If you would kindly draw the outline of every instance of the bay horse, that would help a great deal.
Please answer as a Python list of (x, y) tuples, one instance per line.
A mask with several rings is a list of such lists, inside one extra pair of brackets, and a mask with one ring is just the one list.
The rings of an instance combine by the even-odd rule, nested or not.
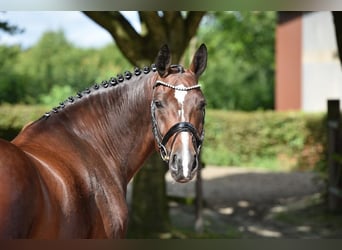
[(168, 166), (174, 180), (181, 183), (190, 181), (196, 172), (198, 164), (198, 158), (204, 135), (205, 98), (198, 84), (199, 78), (207, 66), (207, 49), (203, 43), (197, 50), (188, 69), (184, 69), (181, 65), (172, 65), (169, 48), (166, 44), (160, 48), (155, 63), (151, 67), (137, 68), (132, 73), (128, 71), (84, 90), (69, 98), (34, 122), (24, 127), (20, 133), (10, 142), (0, 139), (0, 239), (21, 238), (59, 239), (82, 238), (123, 238), (126, 234), (128, 211), (125, 199), (127, 184), (150, 154), (156, 149)]

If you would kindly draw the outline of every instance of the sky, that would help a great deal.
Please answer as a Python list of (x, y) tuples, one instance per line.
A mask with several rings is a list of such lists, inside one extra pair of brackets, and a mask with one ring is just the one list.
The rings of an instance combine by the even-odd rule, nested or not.
[[(36, 43), (44, 32), (54, 30), (54, 31), (63, 30), (68, 40), (77, 46), (85, 48), (98, 48), (114, 41), (108, 32), (82, 13), (79, 11), (7, 11), (5, 12), (0, 12), (0, 21), (8, 21), (10, 25), (15, 25), (24, 30), (24, 32), (20, 34), (10, 35), (1, 31), (0, 32), (0, 45), (7, 45), (20, 44), (24, 48), (30, 47)], [(123, 13), (136, 29), (139, 29), (139, 23), (137, 13), (134, 11), (124, 11)]]

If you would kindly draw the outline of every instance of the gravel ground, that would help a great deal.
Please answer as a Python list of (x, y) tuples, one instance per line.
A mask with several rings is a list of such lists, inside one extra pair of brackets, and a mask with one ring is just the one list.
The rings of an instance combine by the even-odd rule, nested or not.
[[(228, 238), (342, 238), (342, 216), (325, 216), (326, 210), (320, 201), (324, 186), (313, 172), (272, 172), (264, 170), (238, 167), (218, 167), (208, 166), (202, 170), (203, 186), (203, 193), (205, 205), (203, 211), (203, 229), (206, 236)], [(195, 219), (195, 207), (171, 201), (170, 206), (171, 219), (174, 226), (185, 230), (194, 231)], [(185, 184), (176, 184), (167, 174), (167, 191), (170, 196), (187, 197), (195, 197), (195, 181)]]
[[(325, 216), (326, 212), (325, 208), (322, 204), (321, 194), (324, 190), (324, 186), (313, 172), (273, 172), (257, 169), (237, 167), (220, 167), (208, 166), (202, 170), (204, 204), (202, 215), (203, 234), (195, 233), (195, 206), (185, 204), (176, 200), (170, 202), (170, 216), (172, 224), (180, 233), (178, 237), (194, 237), (229, 238), (342, 238), (342, 216)], [(175, 183), (168, 173), (166, 177), (167, 185), (167, 193), (170, 197), (195, 198), (195, 180), (185, 184)], [(128, 187), (128, 194), (132, 190)]]
[[(270, 202), (276, 199), (307, 195), (321, 191), (322, 185), (315, 185), (314, 180), (315, 174), (307, 172), (294, 172), (288, 173), (270, 172), (265, 170), (236, 167), (207, 167), (202, 170), (203, 182), (203, 195), (205, 200), (213, 207), (221, 207), (226, 205), (230, 205), (239, 201), (260, 202)], [(182, 184), (174, 183), (169, 175), (166, 176), (168, 194), (176, 196), (195, 197), (194, 181), (186, 184)]]

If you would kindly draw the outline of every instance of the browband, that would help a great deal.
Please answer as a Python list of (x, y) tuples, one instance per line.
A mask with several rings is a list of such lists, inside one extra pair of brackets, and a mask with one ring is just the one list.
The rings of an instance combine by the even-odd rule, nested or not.
[(175, 90), (182, 91), (187, 91), (195, 89), (200, 88), (200, 85), (198, 84), (193, 86), (187, 87), (183, 87), (175, 86), (159, 80), (157, 80), (153, 87), (154, 88), (158, 87), (156, 86), (162, 85), (166, 87), (168, 87)]

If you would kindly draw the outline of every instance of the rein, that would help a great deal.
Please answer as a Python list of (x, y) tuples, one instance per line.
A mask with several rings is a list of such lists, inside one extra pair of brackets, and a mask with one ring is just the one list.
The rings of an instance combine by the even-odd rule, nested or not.
[[(197, 150), (197, 155), (200, 151), (201, 147), (204, 137), (204, 128), (200, 136), (196, 129), (191, 123), (187, 122), (179, 122), (172, 126), (164, 136), (161, 135), (155, 115), (156, 104), (152, 99), (151, 106), (152, 130), (160, 152), (161, 157), (163, 161), (168, 162), (170, 158), (170, 152), (167, 151), (166, 146), (169, 140), (173, 135), (177, 135), (181, 132), (189, 132), (192, 136), (193, 145)], [(188, 91), (200, 88), (199, 84), (189, 87), (180, 87), (172, 85), (162, 81), (157, 80), (153, 88), (154, 89), (161, 85), (175, 90), (182, 91)]]

